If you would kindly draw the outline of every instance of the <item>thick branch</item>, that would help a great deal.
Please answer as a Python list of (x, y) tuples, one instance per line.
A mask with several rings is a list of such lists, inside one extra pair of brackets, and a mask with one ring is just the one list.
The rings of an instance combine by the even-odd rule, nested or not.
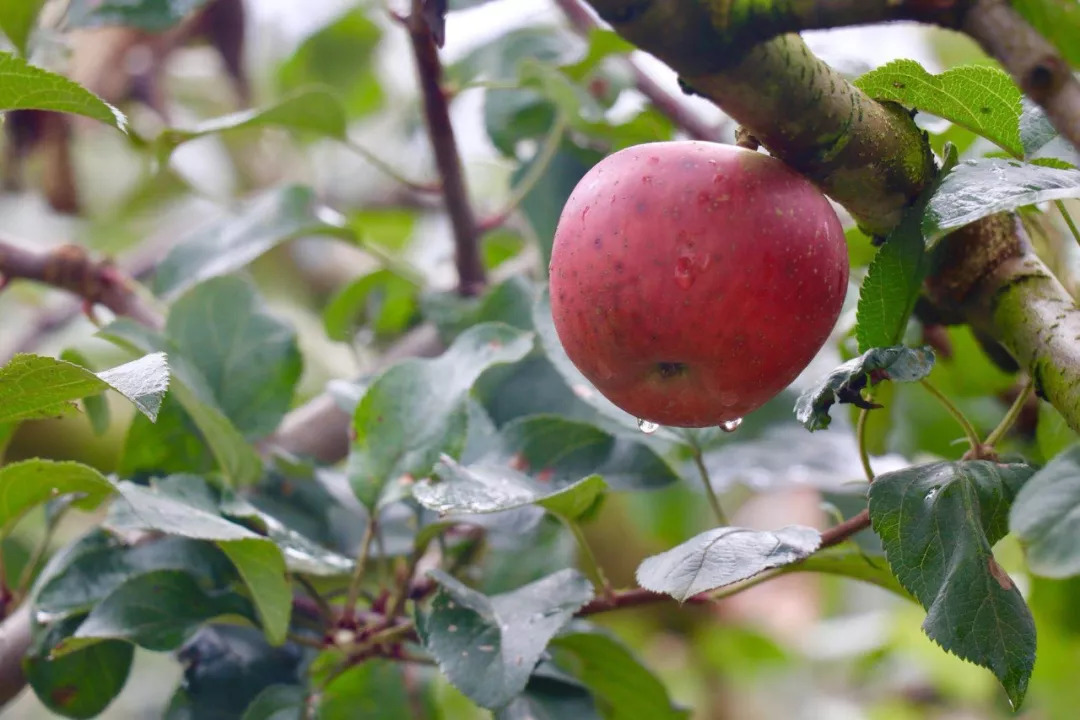
[(161, 327), (162, 316), (134, 290), (135, 283), (109, 262), (93, 260), (83, 248), (73, 245), (64, 245), (46, 252), (28, 250), (0, 239), (0, 275), (5, 283), (15, 279), (33, 280), (71, 293), (83, 299), (87, 306), (100, 304), (120, 316), (128, 316), (150, 327)]
[(460, 292), (465, 295), (476, 295), (486, 282), (479, 246), (480, 231), (468, 194), (463, 172), (462, 164), (449, 114), (447, 97), (441, 84), (443, 70), (435, 40), (428, 23), (423, 14), (421, 0), (414, 0), (412, 13), (405, 21), (411, 41), (424, 107), (426, 124), (441, 179), (445, 204), (452, 226), (455, 243)]

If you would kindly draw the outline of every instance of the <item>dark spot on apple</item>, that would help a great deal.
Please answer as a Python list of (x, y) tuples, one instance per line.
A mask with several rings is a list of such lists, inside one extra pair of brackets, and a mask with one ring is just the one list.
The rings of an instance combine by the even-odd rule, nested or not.
[(593, 244), (596, 249), (601, 249), (603, 245), (603, 243), (602, 238), (598, 236), (594, 240)]
[(647, 210), (647, 204), (643, 201), (638, 201), (636, 205), (636, 211), (640, 214), (644, 214)]
[(656, 365), (661, 378), (671, 378), (686, 373), (687, 367), (684, 363), (676, 362), (661, 362)]
[(614, 269), (616, 273), (622, 273), (624, 270), (624, 264), (620, 261), (614, 262)]

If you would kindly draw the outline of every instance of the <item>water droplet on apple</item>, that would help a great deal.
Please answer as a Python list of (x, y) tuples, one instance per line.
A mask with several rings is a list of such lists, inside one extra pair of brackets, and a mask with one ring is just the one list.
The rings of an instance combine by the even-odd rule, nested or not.
[(694, 281), (693, 268), (693, 260), (691, 256), (684, 255), (677, 258), (675, 266), (675, 282), (683, 289), (689, 289), (692, 285)]
[(650, 435), (654, 433), (659, 429), (659, 425), (655, 423), (642, 419), (638, 419), (637, 422), (638, 427), (644, 434)]
[(728, 433), (733, 433), (740, 427), (743, 422), (743, 418), (736, 418), (734, 419), (722, 422), (719, 426), (722, 431)]

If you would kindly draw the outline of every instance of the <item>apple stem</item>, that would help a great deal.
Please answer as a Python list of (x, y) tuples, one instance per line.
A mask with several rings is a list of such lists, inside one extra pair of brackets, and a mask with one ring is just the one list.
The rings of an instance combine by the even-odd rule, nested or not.
[(924, 379), (919, 382), (929, 393), (935, 397), (957, 422), (963, 430), (972, 450), (977, 450), (982, 445), (977, 432), (969, 420), (948, 398), (929, 382)]
[(351, 580), (349, 585), (343, 610), (343, 620), (353, 623), (355, 616), (355, 607), (360, 595), (360, 587), (371, 548), (372, 542), (375, 536), (376, 521), (374, 511), (369, 516), (368, 522), (364, 531)]
[(704, 461), (701, 449), (697, 442), (693, 441), (691, 446), (693, 451), (693, 460), (699, 472), (706, 494), (718, 523), (721, 527), (729, 525), (726, 515), (712, 486), (710, 475)]

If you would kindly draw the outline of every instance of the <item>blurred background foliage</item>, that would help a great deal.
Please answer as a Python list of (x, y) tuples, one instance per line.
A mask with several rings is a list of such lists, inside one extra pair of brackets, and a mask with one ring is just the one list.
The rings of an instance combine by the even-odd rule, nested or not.
[[(17, 128), (9, 118), (0, 211), (6, 234), (38, 249), (78, 241), (144, 279), (165, 258), (151, 285), (164, 292), (192, 271), (171, 248), (204, 236), (211, 245), (249, 236), (267, 240), (247, 271), (271, 309), (297, 331), (304, 362), (294, 406), (330, 387), (347, 408), (358, 388), (339, 379), (367, 377), (395, 338), (429, 320), (449, 339), (481, 318), (531, 327), (530, 307), (514, 300), (543, 282), (555, 224), (566, 196), (594, 161), (623, 146), (684, 136), (675, 121), (641, 94), (624, 42), (602, 30), (583, 38), (547, 0), (497, 0), (450, 12), (442, 54), (468, 186), (479, 218), (498, 217), (523, 181), (529, 185), (519, 209), (482, 237), (483, 262), (494, 279), (494, 295), (473, 301), (456, 296), (451, 231), (437, 198), (422, 187), (436, 179), (406, 36), (379, 2), (245, 0), (243, 21), (230, 0), (219, 0), (203, 31), (80, 25), (76, 0), (64, 26), (40, 29), (31, 60), (62, 71), (124, 108), (140, 137), (155, 137), (165, 126), (185, 130), (244, 109), (272, 107), (317, 86), (340, 102), (314, 121), (311, 97), (283, 122), (255, 121), (224, 132), (197, 132), (173, 150), (139, 148), (109, 128), (76, 120), (67, 134), (40, 117)], [(827, 575), (791, 574), (747, 591), (712, 608), (660, 606), (597, 616), (594, 621), (613, 630), (698, 718), (978, 719), (1012, 716), (992, 675), (942, 652), (918, 630), (923, 610), (877, 587)], [(798, 522), (823, 527), (857, 509), (864, 486), (849, 417), (840, 412), (829, 432), (808, 434), (789, 412), (795, 395), (787, 393), (749, 418), (737, 434), (711, 437), (704, 460), (736, 524), (765, 529)], [(616, 585), (633, 585), (637, 563), (711, 526), (707, 506), (693, 481), (649, 493), (610, 495), (586, 529), (600, 563)], [(1026, 578), (1017, 545), (1007, 538), (998, 548), (999, 559), (1027, 592), (1039, 627), (1039, 654), (1024, 718), (1074, 718), (1080, 705), (1080, 626), (1075, 619), (1080, 583)], [(123, 361), (117, 348), (93, 336), (95, 328), (58, 292), (19, 282), (0, 295), (0, 352), (72, 353), (94, 369)], [(867, 429), (878, 472), (929, 458), (958, 458), (962, 436), (947, 412), (918, 385), (885, 385)], [(132, 455), (140, 422), (123, 403), (104, 399), (113, 422), (95, 425), (95, 414), (23, 424), (7, 448), (7, 460), (38, 456), (76, 459), (108, 472), (162, 461)], [(959, 35), (910, 26), (807, 33), (813, 49), (852, 77), (896, 57), (914, 57), (932, 71), (988, 59)], [(1016, 391), (1016, 377), (991, 362), (970, 329), (912, 324), (913, 341), (932, 331), (934, 347), (947, 347), (930, 377), (984, 433), (995, 425)], [(543, 353), (483, 377), (474, 395), (495, 426), (536, 411), (593, 419), (596, 413), (571, 391)], [(543, 519), (524, 537), (489, 548), (472, 579), (485, 592), (504, 592), (572, 563), (576, 548), (559, 523)], [(106, 718), (160, 718), (186, 660), (139, 650), (131, 679)], [(360, 538), (347, 521), (325, 525), (308, 520), (327, 498), (275, 490), (271, 478), (261, 506), (340, 552), (352, 552)], [(853, 355), (854, 299), (873, 250), (868, 238), (851, 229), (852, 293), (834, 338), (794, 389)], [(1011, 442), (1030, 457), (1048, 457), (1076, 439), (1050, 406), (1034, 401)], [(637, 52), (634, 61), (719, 141), (732, 142), (734, 125), (709, 103), (681, 94), (670, 71)], [(228, 681), (203, 697), (241, 696), (298, 662), (285, 652), (251, 668), (233, 657)], [(1053, 220), (1041, 219), (1040, 247), (1068, 287), (1075, 287), (1077, 253)], [(6, 573), (16, 579), (48, 523), (44, 510), (27, 518), (4, 548)], [(967, 157), (991, 149), (964, 128), (920, 116), (936, 150), (951, 141)], [(169, 455), (184, 458), (177, 470), (211, 462), (182, 416), (176, 415)], [(444, 680), (436, 680), (437, 717), (486, 717)], [(3, 716), (18, 720), (51, 716), (28, 691)], [(98, 520), (88, 516), (63, 526), (51, 543), (60, 548)], [(655, 441), (684, 478), (693, 474), (690, 458)], [(204, 664), (216, 647), (218, 628), (199, 637)], [(217, 717), (194, 701), (187, 717)]]

